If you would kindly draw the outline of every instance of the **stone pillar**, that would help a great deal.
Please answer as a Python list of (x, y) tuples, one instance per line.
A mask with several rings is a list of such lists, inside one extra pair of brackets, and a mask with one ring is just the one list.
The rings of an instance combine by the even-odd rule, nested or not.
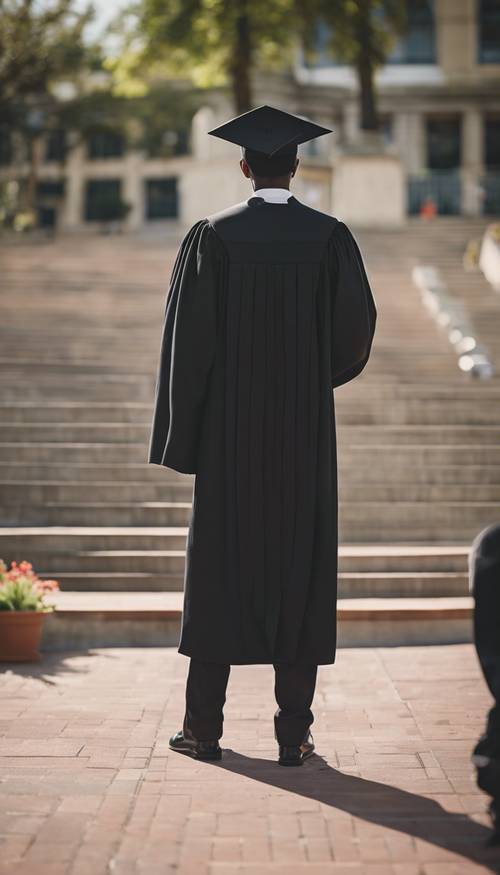
[(482, 114), (477, 108), (471, 107), (464, 112), (462, 122), (462, 211), (465, 215), (474, 216), (482, 215), (482, 201), (480, 183), (480, 178), (483, 172), (483, 119)]
[(74, 230), (82, 226), (84, 222), (84, 166), (86, 153), (84, 144), (79, 144), (70, 149), (64, 170), (66, 183), (65, 196), (58, 222), (58, 227), (63, 230)]
[(344, 139), (347, 144), (354, 144), (359, 140), (360, 134), (360, 112), (357, 100), (354, 102), (346, 102), (344, 106), (343, 131)]
[(208, 160), (212, 155), (212, 147), (214, 138), (207, 135), (207, 131), (216, 126), (215, 116), (213, 110), (209, 107), (200, 107), (193, 117), (191, 124), (191, 153), (193, 158), (199, 161)]
[(131, 207), (124, 224), (125, 230), (137, 230), (144, 224), (144, 186), (141, 171), (143, 164), (143, 156), (141, 152), (131, 151), (126, 154), (124, 162), (125, 166), (125, 172), (122, 185), (122, 196), (125, 202), (129, 203)]
[(335, 160), (333, 180), (333, 213), (340, 219), (355, 226), (364, 227), (396, 228), (404, 225), (406, 214), (406, 184), (404, 171), (400, 160), (397, 155), (388, 153), (358, 153), (346, 151)]
[(437, 28), (437, 39), (438, 61), (448, 81), (470, 75), (476, 63), (475, 53), (476, 49), (476, 0), (435, 0), (435, 12)]
[(426, 167), (425, 118), (420, 112), (398, 112), (395, 118), (394, 125), (394, 145), (406, 170), (410, 173), (417, 173)]

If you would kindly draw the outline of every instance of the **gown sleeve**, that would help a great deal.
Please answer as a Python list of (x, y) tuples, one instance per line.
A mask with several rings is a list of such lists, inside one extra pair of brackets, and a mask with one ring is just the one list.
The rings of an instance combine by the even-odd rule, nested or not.
[(376, 307), (360, 251), (355, 239), (348, 227), (339, 220), (329, 240), (329, 261), (332, 279), (332, 326), (331, 371), (332, 387), (335, 388), (355, 378), (364, 368), (369, 358), (374, 334), (377, 315)]
[(197, 473), (197, 450), (208, 380), (215, 354), (217, 322), (217, 289), (219, 258), (218, 238), (207, 220), (203, 219), (194, 224), (182, 240), (176, 257), (169, 284), (164, 317), (155, 390), (155, 397), (148, 456), (148, 463), (162, 465), (184, 473)]

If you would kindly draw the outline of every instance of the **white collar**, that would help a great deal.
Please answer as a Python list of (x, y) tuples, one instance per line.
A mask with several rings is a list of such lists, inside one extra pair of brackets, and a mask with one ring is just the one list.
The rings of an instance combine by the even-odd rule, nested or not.
[(277, 203), (286, 203), (292, 194), (290, 190), (282, 188), (276, 188), (273, 187), (269, 188), (261, 188), (254, 191), (254, 196), (262, 197), (265, 201)]

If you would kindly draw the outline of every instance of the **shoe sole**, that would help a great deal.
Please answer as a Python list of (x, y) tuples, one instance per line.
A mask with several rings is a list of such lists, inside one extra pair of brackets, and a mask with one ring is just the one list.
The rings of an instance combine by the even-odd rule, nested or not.
[(202, 761), (220, 761), (222, 758), (222, 750), (212, 754), (205, 754), (201, 755), (195, 751), (189, 748), (184, 748), (173, 747), (169, 745), (169, 749), (176, 752), (189, 756), (194, 759)]

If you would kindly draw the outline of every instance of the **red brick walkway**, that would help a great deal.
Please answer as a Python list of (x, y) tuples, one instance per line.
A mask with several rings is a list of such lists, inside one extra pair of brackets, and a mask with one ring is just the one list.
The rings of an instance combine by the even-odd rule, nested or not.
[(4, 666), (0, 679), (0, 875), (133, 875), (268, 875), (456, 875), (500, 871), (500, 852), (482, 848), (487, 831), (486, 797), (477, 791), (469, 756), (490, 702), (472, 645), (453, 646), (339, 650), (336, 665), (320, 668), (313, 731), (319, 754), (301, 769), (286, 770), (276, 765), (272, 718), (274, 707), (271, 666), (233, 667), (228, 691), (222, 764), (202, 764), (168, 751), (168, 737), (181, 724), (187, 659), (172, 649), (111, 649), (79, 654), (46, 654), (40, 666)]

